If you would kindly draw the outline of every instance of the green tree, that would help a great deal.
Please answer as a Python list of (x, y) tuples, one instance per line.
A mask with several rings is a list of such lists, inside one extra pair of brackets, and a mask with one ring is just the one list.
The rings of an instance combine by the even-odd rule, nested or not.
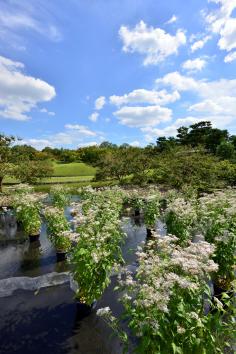
[(12, 154), (11, 147), (13, 143), (17, 140), (14, 136), (9, 136), (2, 134), (0, 134), (0, 192), (2, 192), (2, 185), (4, 177), (8, 175), (12, 175), (13, 170), (12, 159)]
[(234, 159), (235, 155), (235, 149), (233, 144), (229, 142), (223, 141), (222, 141), (220, 145), (217, 146), (216, 153), (221, 159), (225, 159), (230, 160)]
[(21, 162), (14, 167), (14, 176), (24, 183), (34, 183), (43, 178), (52, 176), (53, 170), (53, 166), (52, 162), (48, 160), (49, 161), (31, 161)]

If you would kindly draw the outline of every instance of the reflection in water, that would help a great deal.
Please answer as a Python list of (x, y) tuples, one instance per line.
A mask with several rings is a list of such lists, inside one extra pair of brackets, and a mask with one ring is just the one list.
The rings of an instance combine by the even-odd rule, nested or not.
[(17, 224), (16, 219), (14, 214), (10, 212), (1, 212), (0, 215), (0, 235), (1, 239), (3, 237), (7, 239), (12, 239), (16, 236), (17, 228)]
[(40, 258), (42, 254), (42, 252), (40, 240), (38, 240), (34, 242), (30, 242), (28, 245), (28, 249), (24, 252), (22, 259), (21, 265), (21, 269), (22, 271), (39, 267), (40, 265)]

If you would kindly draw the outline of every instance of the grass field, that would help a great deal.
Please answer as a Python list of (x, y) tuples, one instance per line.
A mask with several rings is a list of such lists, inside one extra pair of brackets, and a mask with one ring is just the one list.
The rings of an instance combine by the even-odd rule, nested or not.
[(52, 176), (59, 177), (78, 176), (94, 176), (96, 171), (96, 169), (84, 163), (71, 163), (67, 164), (57, 163), (54, 162), (54, 172)]
[[(53, 162), (54, 167), (54, 171), (51, 178), (44, 178), (39, 182), (40, 184), (71, 183), (75, 183), (88, 182), (92, 180), (95, 175), (96, 169), (84, 163), (71, 163), (65, 164)], [(20, 183), (17, 179), (9, 177), (5, 178), (4, 177), (3, 183), (6, 184), (11, 184)]]

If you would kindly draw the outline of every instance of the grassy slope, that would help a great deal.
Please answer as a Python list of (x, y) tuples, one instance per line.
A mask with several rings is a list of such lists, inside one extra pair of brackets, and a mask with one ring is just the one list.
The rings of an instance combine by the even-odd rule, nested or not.
[(61, 177), (70, 176), (94, 176), (96, 171), (96, 169), (84, 163), (71, 163), (67, 164), (57, 163), (54, 162), (54, 171), (53, 176)]
[[(84, 163), (72, 163), (66, 164), (58, 163), (54, 162), (54, 170), (53, 177), (49, 178), (45, 178), (40, 181), (40, 183), (63, 183), (70, 182), (68, 183), (74, 182), (89, 181), (94, 177), (96, 170), (96, 169)], [(3, 182), (6, 183), (15, 183), (20, 182), (15, 179), (8, 177), (10, 178), (5, 178)]]

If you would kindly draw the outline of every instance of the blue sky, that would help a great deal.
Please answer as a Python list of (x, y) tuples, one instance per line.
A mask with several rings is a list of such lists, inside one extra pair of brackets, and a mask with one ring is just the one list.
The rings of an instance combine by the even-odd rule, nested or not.
[(67, 148), (98, 144), (105, 140), (120, 144), (127, 142), (133, 145), (142, 146), (155, 141), (158, 136), (169, 136), (175, 134), (177, 128), (183, 125), (187, 126), (201, 120), (211, 120), (214, 126), (227, 129), (232, 133), (236, 133), (236, 0), (213, 0), (209, 1), (195, 0), (182, 1), (142, 0), (0, 0), (0, 130), (5, 133), (17, 135), (23, 139), (22, 143), (30, 144), (40, 149), (46, 146), (63, 147)]

